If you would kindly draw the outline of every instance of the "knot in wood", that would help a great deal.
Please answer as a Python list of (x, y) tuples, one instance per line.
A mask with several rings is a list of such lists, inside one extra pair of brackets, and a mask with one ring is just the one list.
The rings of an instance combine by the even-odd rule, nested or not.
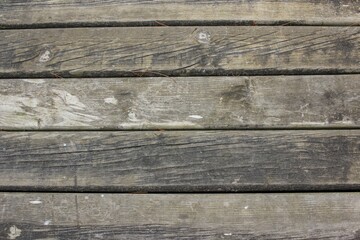
[(200, 43), (206, 44), (210, 43), (210, 37), (211, 37), (209, 33), (207, 32), (201, 31), (203, 32), (199, 32), (197, 35), (197, 41)]
[(45, 50), (45, 51), (41, 53), (39, 58), (39, 62), (43, 63), (48, 62), (51, 58), (52, 53), (51, 52), (50, 50)]

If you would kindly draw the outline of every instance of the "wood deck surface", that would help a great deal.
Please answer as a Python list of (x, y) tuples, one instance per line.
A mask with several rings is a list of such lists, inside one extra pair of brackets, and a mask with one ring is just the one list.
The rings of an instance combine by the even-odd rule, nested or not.
[(102, 0), (0, 0), (0, 239), (30, 240), (35, 239), (261, 239), (323, 239), (360, 240), (360, 1), (356, 0), (213, 0)]

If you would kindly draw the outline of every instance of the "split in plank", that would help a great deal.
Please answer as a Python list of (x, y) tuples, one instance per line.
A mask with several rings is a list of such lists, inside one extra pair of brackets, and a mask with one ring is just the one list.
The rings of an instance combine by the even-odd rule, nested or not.
[(197, 75), (252, 74), (285, 74), (354, 73), (359, 73), (360, 45), (360, 27), (295, 27), (291, 26), (281, 27), (271, 27), (229, 26), (227, 27), (173, 27), (169, 28), (149, 27), (125, 28), (84, 28), (52, 29), (0, 30), (0, 77), (71, 77), (132, 76)]
[(292, 1), (282, 0), (278, 1), (268, 0), (198, 0), (179, 0), (175, 1), (165, 0), (124, 0), (120, 1), (114, 0), (101, 1), (75, 0), (17, 0), (16, 2), (3, 0), (0, 4), (0, 27), (20, 27), (97, 26), (157, 25), (162, 26), (166, 25), (217, 24), (288, 24), (315, 25), (360, 25), (359, 0), (318, 0), (314, 1), (302, 0)]
[(86, 191), (117, 191), (121, 192), (144, 191), (154, 192), (235, 191), (311, 190), (360, 190), (360, 130), (336, 130), (308, 131), (297, 130), (293, 131), (171, 131), (81, 132), (0, 132), (0, 190)]
[(2, 210), (0, 217), (0, 239), (9, 239), (95, 239), (217, 239), (339, 239), (356, 240), (360, 238), (360, 193), (311, 193), (289, 194), (228, 194), (224, 195), (212, 194), (173, 195), (169, 194), (144, 195), (140, 194), (67, 194), (42, 193), (0, 193), (0, 206)]
[(47, 129), (68, 130), (127, 129), (225, 129), (264, 128), (319, 128), (344, 127), (348, 128), (360, 126), (360, 75), (326, 75), (322, 76), (288, 76), (232, 77), (124, 78), (62, 79), (0, 79), (0, 129), (16, 130)]

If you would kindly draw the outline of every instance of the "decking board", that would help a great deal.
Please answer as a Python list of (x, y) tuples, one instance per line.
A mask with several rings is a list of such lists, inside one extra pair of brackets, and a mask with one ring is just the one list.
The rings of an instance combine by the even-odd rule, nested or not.
[(360, 190), (360, 130), (329, 130), (308, 131), (296, 130), (294, 131), (174, 131), (84, 132), (0, 132), (0, 190), (82, 191), (114, 191), (126, 192), (139, 191), (162, 192), (250, 191), (299, 190)]
[(44, 29), (10, 30), (0, 30), (0, 77), (75, 77), (128, 76), (136, 77), (147, 76), (209, 75), (244, 74), (280, 74), (359, 73), (359, 60), (360, 56), (359, 45), (360, 27), (318, 27), (270, 26), (266, 27), (246, 26), (227, 26), (223, 27), (176, 27), (90, 28)]
[(206, 239), (323, 239), (360, 240), (360, 192), (360, 151), (360, 0), (212, 0), (5, 0), (0, 2), (0, 239), (60, 239)]
[(147, 195), (137, 194), (70, 194), (38, 193), (0, 193), (0, 202), (2, 209), (0, 216), (0, 238), (5, 239), (132, 239), (264, 239), (336, 239), (357, 240), (360, 236), (360, 193), (312, 193), (290, 194), (209, 194), (178, 195), (168, 194)]
[(167, 25), (216, 24), (289, 24), (314, 25), (360, 25), (359, 0), (343, 0), (339, 1), (325, 0), (308, 1), (304, 0), (290, 1), (282, 0), (278, 1), (266, 0), (227, 1), (221, 0), (179, 0), (175, 1), (163, 0), (142, 1), (144, 0), (120, 1), (110, 0), (104, 1), (70, 0), (20, 0), (16, 1), (1, 1), (0, 6), (0, 27), (23, 27), (76, 26), (100, 26), (156, 25), (161, 26)]
[(65, 130), (107, 130), (124, 129), (128, 130), (151, 129), (224, 129), (275, 128), (354, 128), (360, 126), (360, 75), (326, 75), (322, 76), (285, 76), (229, 77), (131, 78), (56, 79), (0, 79), (0, 129), (17, 130)]

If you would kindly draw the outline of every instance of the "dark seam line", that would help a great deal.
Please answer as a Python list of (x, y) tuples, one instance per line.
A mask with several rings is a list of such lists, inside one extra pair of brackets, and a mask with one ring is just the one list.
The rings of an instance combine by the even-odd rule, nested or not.
[[(273, 69), (243, 70), (223, 70), (219, 69), (213, 70), (201, 69), (196, 70), (184, 71), (173, 69), (175, 70), (165, 70), (167, 71), (158, 70), (146, 72), (147, 71), (125, 71), (127, 72), (119, 71), (111, 71), (83, 72), (80, 77), (72, 75), (64, 71), (56, 71), (32, 74), (19, 72), (9, 73), (4, 73), (0, 72), (0, 79), (8, 79), (15, 78), (13, 79), (31, 78), (35, 79), (40, 78), (58, 79), (65, 78), (74, 78), (78, 79), (87, 78), (139, 78), (139, 74), (141, 74), (141, 78), (152, 77), (164, 78), (169, 77), (229, 77), (252, 76), (296, 76), (301, 75), (305, 76), (318, 75), (355, 75), (360, 74), (360, 70), (352, 69), (320, 69), (316, 70), (310, 69), (275, 70)], [(54, 77), (55, 74), (60, 77)]]
[(256, 20), (189, 20), (155, 20), (127, 22), (89, 22), (55, 23), (44, 23), (22, 24), (0, 24), (1, 31), (2, 30), (34, 29), (55, 28), (82, 28), (105, 27), (166, 27), (199, 26), (203, 27), (210, 26), (285, 26), (300, 26), (305, 27), (312, 26), (335, 27), (355, 27), (360, 26), (360, 23), (356, 22), (350, 23), (345, 23), (340, 21), (339, 23), (333, 22), (311, 22), (307, 23), (301, 20), (287, 21), (282, 20), (269, 22)]
[(139, 194), (150, 194), (157, 195), (166, 194), (179, 195), (202, 194), (239, 194), (237, 195), (246, 194), (259, 194), (263, 193), (268, 194), (279, 194), (294, 193), (298, 194), (313, 193), (342, 193), (347, 192), (360, 193), (360, 186), (356, 187), (342, 188), (338, 187), (334, 188), (306, 188), (291, 190), (282, 190), (278, 188), (274, 190), (262, 190), (265, 188), (261, 188), (261, 190), (249, 190), (211, 191), (178, 191), (174, 190), (170, 191), (148, 191), (145, 189), (137, 188), (139, 189), (133, 191), (131, 190), (128, 191), (124, 190), (114, 191), (113, 189), (109, 190), (106, 190), (106, 187), (99, 188), (95, 190), (80, 190), (82, 189), (86, 189), (86, 187), (75, 190), (72, 188), (68, 188), (71, 190), (52, 190), (48, 188), (31, 187), (29, 188), (8, 188), (0, 187), (0, 193), (52, 193), (75, 194)]
[(203, 132), (216, 131), (235, 131), (239, 132), (254, 131), (327, 131), (356, 130), (360, 130), (360, 126), (328, 127), (317, 127), (319, 126), (314, 127), (308, 126), (310, 127), (297, 127), (299, 128), (293, 127), (267, 127), (237, 128), (186, 128), (166, 128), (162, 129), (161, 127), (157, 128), (140, 129), (122, 129), (112, 128), (90, 129), (45, 129), (47, 128), (41, 129), (0, 129), (0, 133), (3, 132), (64, 132), (165, 132), (176, 131), (180, 132), (193, 131)]

